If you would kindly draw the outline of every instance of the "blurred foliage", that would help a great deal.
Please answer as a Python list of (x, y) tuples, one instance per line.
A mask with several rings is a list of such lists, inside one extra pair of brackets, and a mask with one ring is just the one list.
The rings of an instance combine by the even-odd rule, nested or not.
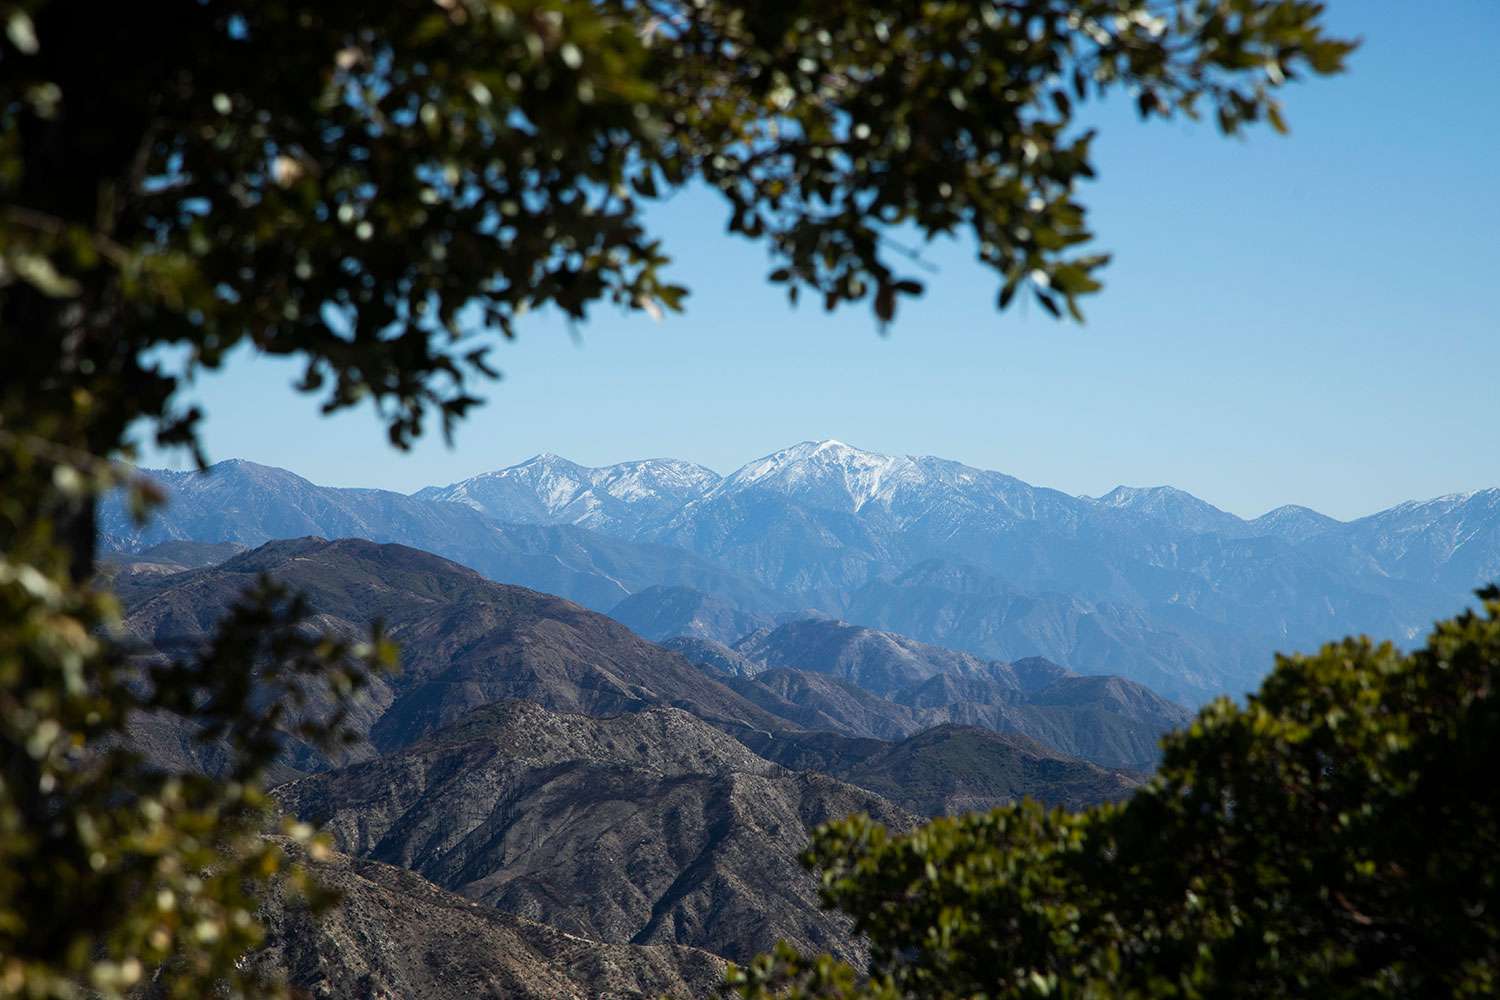
[[(923, 286), (908, 273), (926, 240), (966, 234), (995, 278), (1002, 310), (1023, 290), (1057, 316), (1100, 286), (1077, 184), (1092, 175), (1089, 132), (1074, 121), (1081, 103), (1118, 92), (1147, 117), (1208, 114), (1226, 134), (1261, 121), (1284, 128), (1274, 92), (1290, 79), (1338, 71), (1351, 45), (1323, 34), (1320, 4), (1290, 0), (1072, 0), (734, 3), (715, 0), (319, 0), (161, 0), (149, 3), (0, 0), (0, 856), (0, 995), (69, 996), (86, 987), (113, 996), (146, 979), (177, 996), (205, 996), (212, 981), (248, 993), (234, 961), (258, 940), (247, 892), (279, 862), (258, 832), (268, 822), (262, 772), (283, 736), (334, 738), (340, 718), (282, 713), (310, 690), (345, 699), (390, 655), (379, 635), (355, 649), (318, 637), (298, 600), (268, 584), (248, 596), (196, 659), (171, 665), (132, 659), (112, 631), (119, 609), (96, 576), (94, 507), (101, 491), (127, 489), (143, 518), (159, 498), (125, 467), (140, 433), (203, 458), (182, 385), (245, 346), (304, 362), (301, 390), (319, 395), (328, 411), (370, 401), (396, 446), (406, 447), (435, 415), (446, 433), (475, 402), (473, 380), (494, 375), (485, 350), (537, 308), (582, 320), (599, 304), (656, 315), (680, 308), (686, 291), (668, 280), (666, 252), (642, 222), (645, 205), (695, 183), (722, 194), (728, 229), (769, 248), (769, 279), (832, 308), (865, 301), (882, 323)], [(233, 750), (231, 780), (154, 772), (127, 750), (131, 712), (192, 712)]]
[(1285, 658), (1243, 708), (1223, 698), (1204, 709), (1189, 729), (1167, 738), (1161, 771), (1127, 803), (1072, 815), (1026, 803), (981, 814), (939, 820), (897, 838), (864, 816), (820, 828), (805, 860), (822, 870), (824, 896), (870, 936), (873, 959), (868, 981), (828, 958), (809, 959), (784, 948), (730, 974), (746, 999), (1043, 997), (1494, 996), (1500, 985), (1500, 799), (1491, 768), (1500, 757), (1500, 590), (1483, 591), (1484, 610), (1439, 623), (1425, 648), (1409, 655), (1359, 638), (1328, 645), (1316, 655)]
[[(277, 819), (261, 786), (262, 774), (288, 735), (323, 744), (339, 738), (349, 696), (392, 657), (377, 632), (369, 645), (354, 647), (328, 639), (309, 626), (310, 608), (268, 579), (239, 598), (204, 649), (186, 658), (134, 655), (128, 643), (110, 633), (119, 611), (108, 591), (68, 576), (69, 553), (50, 538), (51, 519), (32, 515), (61, 496), (84, 496), (117, 483), (124, 471), (34, 440), (0, 433), (0, 519), (7, 542), (0, 563), (0, 996), (71, 997), (87, 986), (101, 996), (118, 996), (152, 977), (163, 996), (273, 995), (275, 986), (241, 977), (236, 961), (260, 942), (252, 884), (281, 873), (322, 902), (297, 870), (282, 871), (281, 852), (262, 836)], [(228, 759), (222, 776), (172, 773), (150, 766), (128, 746), (127, 723), (133, 712), (190, 714), (202, 727), (202, 739), (222, 741)], [(305, 824), (288, 824), (282, 831), (316, 851), (321, 847)], [(28, 493), (42, 482), (48, 495)]]

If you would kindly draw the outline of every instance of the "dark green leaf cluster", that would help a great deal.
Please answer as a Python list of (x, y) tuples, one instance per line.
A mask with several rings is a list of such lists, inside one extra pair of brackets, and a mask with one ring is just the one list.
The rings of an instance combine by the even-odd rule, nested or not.
[(1439, 623), (1424, 649), (1408, 655), (1359, 638), (1329, 645), (1316, 655), (1280, 659), (1259, 693), (1241, 707), (1224, 698), (1204, 709), (1189, 729), (1169, 737), (1158, 776), (1128, 803), (1071, 815), (1027, 803), (986, 814), (939, 820), (901, 838), (860, 816), (827, 826), (817, 833), (807, 861), (822, 869), (826, 902), (848, 913), (871, 940), (873, 979), (856, 984), (851, 971), (784, 951), (731, 974), (743, 997), (905, 997), (1490, 996), (1500, 987), (1500, 799), (1490, 769), (1500, 753), (1500, 589), (1483, 592), (1484, 611)]
[(967, 231), (977, 245), (979, 261), (999, 273), (1001, 309), (1028, 284), (1039, 304), (1055, 317), (1063, 306), (1081, 321), (1077, 300), (1101, 286), (1095, 274), (1109, 257), (1076, 252), (1092, 238), (1074, 190), (1079, 180), (1091, 177), (1090, 132), (1073, 128), (1075, 104), (1120, 88), (1133, 95), (1142, 116), (1192, 115), (1209, 104), (1226, 134), (1263, 117), (1282, 128), (1272, 89), (1297, 73), (1337, 71), (1349, 45), (1321, 37), (1318, 4), (1186, 2), (1154, 5), (1126, 0), (1039, 0), (1009, 3), (789, 3), (689, 14), (674, 49), (706, 59), (723, 52), (730, 67), (725, 83), (732, 141), (703, 160), (705, 177), (725, 194), (733, 208), (730, 230), (769, 239), (775, 256), (785, 261), (770, 277), (819, 292), (828, 308), (870, 296), (879, 319), (892, 319), (898, 296), (920, 294), (922, 283), (896, 274), (890, 259), (905, 232), (924, 240)]

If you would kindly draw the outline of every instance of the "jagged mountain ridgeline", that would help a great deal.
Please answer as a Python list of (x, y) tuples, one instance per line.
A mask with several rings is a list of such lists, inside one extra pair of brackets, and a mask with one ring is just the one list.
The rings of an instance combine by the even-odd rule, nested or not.
[[(928, 816), (991, 807), (1027, 797), (1071, 808), (1124, 798), (1138, 785), (1162, 732), (1186, 720), (1187, 712), (1123, 678), (1085, 678), (1046, 660), (994, 661), (831, 620), (800, 620), (751, 632), (733, 650), (708, 639), (682, 638), (667, 649), (572, 601), (495, 581), (439, 556), (401, 545), (304, 537), (258, 546), (178, 541), (112, 561), (108, 571), (125, 604), (124, 637), (143, 656), (185, 653), (203, 642), (244, 588), (264, 574), (305, 594), (318, 628), (353, 637), (378, 618), (402, 648), (402, 669), (373, 683), (348, 719), (356, 739), (337, 753), (322, 753), (288, 735), (271, 777), (282, 810), (328, 831), (338, 853), (313, 864), (314, 873), (342, 896), (332, 912), (316, 920), (278, 889), (262, 899), (268, 944), (249, 959), (315, 995), (707, 997), (715, 993), (726, 960), (746, 961), (780, 941), (862, 963), (867, 950), (848, 922), (819, 906), (817, 879), (798, 860), (813, 826), (860, 811), (900, 831)], [(219, 773), (226, 756), (187, 718), (158, 714), (132, 724), (134, 748), (163, 767)]]
[[(290, 752), (282, 762), (288, 774), (314, 771), (403, 749), (485, 706), (520, 699), (553, 711), (603, 717), (669, 705), (731, 736), (811, 730), (899, 739), (943, 722), (963, 722), (1041, 739), (1056, 747), (1069, 742), (1048, 729), (1091, 730), (1096, 734), (1077, 743), (1077, 756), (1139, 770), (1153, 765), (1155, 738), (1187, 720), (1186, 710), (1123, 678), (1085, 678), (1043, 659), (1000, 663), (833, 621), (796, 622), (744, 638), (738, 652), (702, 639), (657, 646), (603, 615), (558, 597), (495, 582), (446, 559), (404, 546), (349, 539), (306, 538), (271, 542), (212, 565), (164, 573), (156, 563), (123, 562), (113, 566), (114, 584), (126, 603), (121, 632), (141, 650), (167, 654), (187, 651), (203, 641), (243, 590), (265, 574), (305, 595), (321, 629), (353, 638), (378, 619), (401, 648), (401, 671), (374, 680), (350, 721), (358, 737), (339, 762)], [(159, 752), (174, 753), (165, 721), (155, 720), (141, 732), (160, 736)], [(838, 706), (832, 691), (865, 708), (869, 718)], [(718, 649), (744, 669), (724, 670), (712, 658)], [(1116, 740), (1105, 732), (1118, 729), (1134, 738)], [(797, 662), (801, 670), (775, 669), (787, 661)], [(815, 683), (787, 684), (793, 675)]]
[(367, 712), (355, 721), (363, 742), (355, 747), (367, 755), (405, 745), (485, 704), (521, 697), (552, 709), (599, 714), (629, 711), (656, 704), (682, 705), (703, 718), (735, 725), (768, 727), (778, 722), (682, 657), (642, 639), (615, 621), (559, 597), (494, 582), (456, 563), (409, 547), (349, 539), (305, 538), (268, 543), (217, 565), (170, 575), (151, 573), (144, 581), (128, 574), (122, 591), (129, 601), (122, 629), (144, 646), (169, 652), (201, 641), (244, 589), (264, 573), (306, 595), (321, 628), (352, 637), (378, 619), (401, 648), (401, 672), (380, 680), (366, 693)]
[(871, 454), (831, 440), (786, 448), (726, 475), (670, 458), (590, 469), (551, 455), (408, 496), (387, 491), (320, 487), (288, 472), (241, 461), (220, 462), (205, 473), (157, 473), (171, 503), (145, 530), (134, 527), (121, 503), (107, 504), (101, 519), (104, 546), (130, 559), (167, 541), (251, 544), (306, 534), (399, 542), (451, 558), (497, 581), (535, 588), (611, 613), (653, 640), (685, 635), (733, 645), (750, 632), (799, 619), (831, 617), (994, 660), (1042, 656), (1084, 674), (1118, 674), (1188, 704), (1253, 689), (1276, 651), (1303, 650), (1350, 632), (1410, 643), (1435, 619), (1469, 603), (1473, 588), (1500, 574), (1500, 489), (1413, 502), (1349, 523), (1290, 505), (1246, 521), (1172, 487), (1115, 489), (1101, 498), (1076, 497), (940, 458)]
[(685, 637), (666, 641), (667, 646), (714, 673), (726, 674), (727, 684), (760, 706), (811, 729), (824, 729), (886, 739), (904, 737), (943, 724), (963, 724), (1032, 737), (1050, 746), (1105, 765), (1146, 771), (1156, 766), (1159, 735), (1189, 722), (1189, 712), (1140, 684), (1118, 676), (1082, 676), (1041, 657), (1003, 663), (925, 644), (896, 634), (829, 620), (810, 620), (749, 634), (732, 648), (706, 640)]
[(723, 596), (738, 607), (771, 610), (783, 602), (772, 590), (681, 549), (655, 543), (623, 540), (571, 525), (501, 524), (465, 505), (427, 500), (386, 491), (319, 487), (289, 472), (241, 461), (217, 463), (207, 474), (155, 472), (170, 501), (142, 530), (118, 501), (106, 502), (100, 516), (104, 549), (131, 554), (172, 540), (226, 541), (254, 547), (270, 540), (314, 536), (401, 543), (453, 559), (493, 579), (563, 596), (598, 610), (606, 610), (633, 593), (660, 584), (683, 586)]

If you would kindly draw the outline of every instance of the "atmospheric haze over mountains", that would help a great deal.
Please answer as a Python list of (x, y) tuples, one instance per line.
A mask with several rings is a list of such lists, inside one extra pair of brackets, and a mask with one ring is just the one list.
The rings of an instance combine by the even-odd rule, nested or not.
[(1285, 506), (1246, 521), (1173, 487), (1118, 488), (1099, 498), (1074, 496), (934, 456), (881, 456), (833, 440), (796, 444), (723, 475), (687, 461), (657, 458), (592, 469), (546, 453), (513, 466), (413, 493), (321, 487), (287, 471), (232, 459), (201, 473), (151, 472), (166, 488), (171, 502), (144, 530), (133, 525), (122, 503), (107, 504), (100, 521), (105, 548), (130, 554), (173, 539), (258, 545), (269, 540), (312, 535), (399, 543), (437, 553), (500, 581), (560, 595), (616, 617), (649, 639), (693, 636), (728, 649), (799, 620), (833, 619), (997, 661), (1042, 656), (1082, 674), (1119, 674), (1188, 704), (1253, 689), (1278, 651), (1302, 651), (1355, 632), (1408, 645), (1436, 619), (1469, 604), (1475, 587), (1500, 574), (1500, 488), (1411, 502), (1346, 523), (1303, 507)]

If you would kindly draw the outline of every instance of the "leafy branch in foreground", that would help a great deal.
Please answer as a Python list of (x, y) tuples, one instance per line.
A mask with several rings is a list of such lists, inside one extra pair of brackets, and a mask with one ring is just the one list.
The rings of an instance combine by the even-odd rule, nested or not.
[(865, 981), (826, 957), (812, 960), (785, 949), (730, 974), (744, 1000), (835, 998), (1318, 996), (1490, 996), (1500, 987), (1500, 809), (1492, 772), (1500, 750), (1500, 589), (1481, 591), (1483, 610), (1439, 623), (1424, 648), (1408, 655), (1361, 638), (1329, 644), (1316, 655), (1284, 658), (1243, 708), (1224, 698), (1205, 708), (1187, 731), (1167, 737), (1162, 769), (1131, 801), (1070, 815), (1028, 802), (984, 814), (938, 820), (898, 838), (861, 816), (820, 828), (805, 860), (822, 871), (825, 901), (850, 915), (872, 945), (872, 977)]
[[(98, 444), (116, 445), (134, 416), (154, 421), (163, 442), (192, 443), (197, 411), (174, 408), (179, 381), (201, 367), (217, 368), (239, 344), (305, 361), (304, 390), (321, 393), (329, 410), (374, 400), (396, 445), (406, 446), (434, 408), (447, 428), (474, 403), (468, 378), (492, 374), (485, 352), (494, 335), (512, 336), (525, 312), (550, 307), (581, 321), (598, 302), (655, 313), (679, 307), (687, 290), (667, 279), (668, 252), (645, 224), (646, 207), (695, 182), (722, 195), (728, 229), (769, 247), (772, 280), (818, 296), (827, 307), (867, 301), (882, 322), (923, 285), (903, 268), (905, 243), (965, 234), (997, 282), (1000, 309), (1025, 288), (1055, 316), (1095, 290), (1107, 255), (1082, 249), (1092, 238), (1076, 188), (1093, 174), (1090, 132), (1076, 125), (1082, 103), (1120, 93), (1146, 118), (1208, 114), (1226, 134), (1261, 121), (1283, 128), (1277, 90), (1303, 75), (1337, 73), (1353, 44), (1324, 34), (1321, 4), (1299, 0), (1013, 0), (1009, 2), (819, 2), (434, 0), (100, 4), (12, 1), (0, 4), (9, 31), (0, 43), (0, 302), (6, 329), (28, 334), (7, 348), (18, 389), (89, 386)], [(151, 348), (176, 344), (177, 369)]]
[[(237, 961), (261, 942), (252, 887), (282, 869), (281, 852), (261, 835), (277, 821), (261, 785), (263, 773), (289, 734), (318, 744), (338, 740), (342, 730), (342, 710), (369, 672), (389, 664), (391, 649), (377, 634), (360, 647), (331, 641), (309, 627), (306, 605), (268, 580), (236, 600), (207, 649), (178, 659), (135, 660), (107, 633), (116, 613), (111, 595), (89, 584), (67, 585), (26, 560), (37, 538), (13, 537), (14, 545), (0, 557), (0, 944), (0, 995), (71, 998), (86, 986), (102, 996), (117, 996), (153, 977), (170, 997), (274, 995), (275, 987), (241, 971)], [(130, 749), (131, 723), (154, 711), (191, 715), (226, 757), (222, 776), (163, 771)], [(310, 828), (291, 823), (284, 831), (317, 850)], [(13, 474), (18, 452), (0, 453), (0, 467)], [(292, 883), (319, 896), (294, 869)], [(4, 502), (7, 509), (26, 499), (9, 492)]]

